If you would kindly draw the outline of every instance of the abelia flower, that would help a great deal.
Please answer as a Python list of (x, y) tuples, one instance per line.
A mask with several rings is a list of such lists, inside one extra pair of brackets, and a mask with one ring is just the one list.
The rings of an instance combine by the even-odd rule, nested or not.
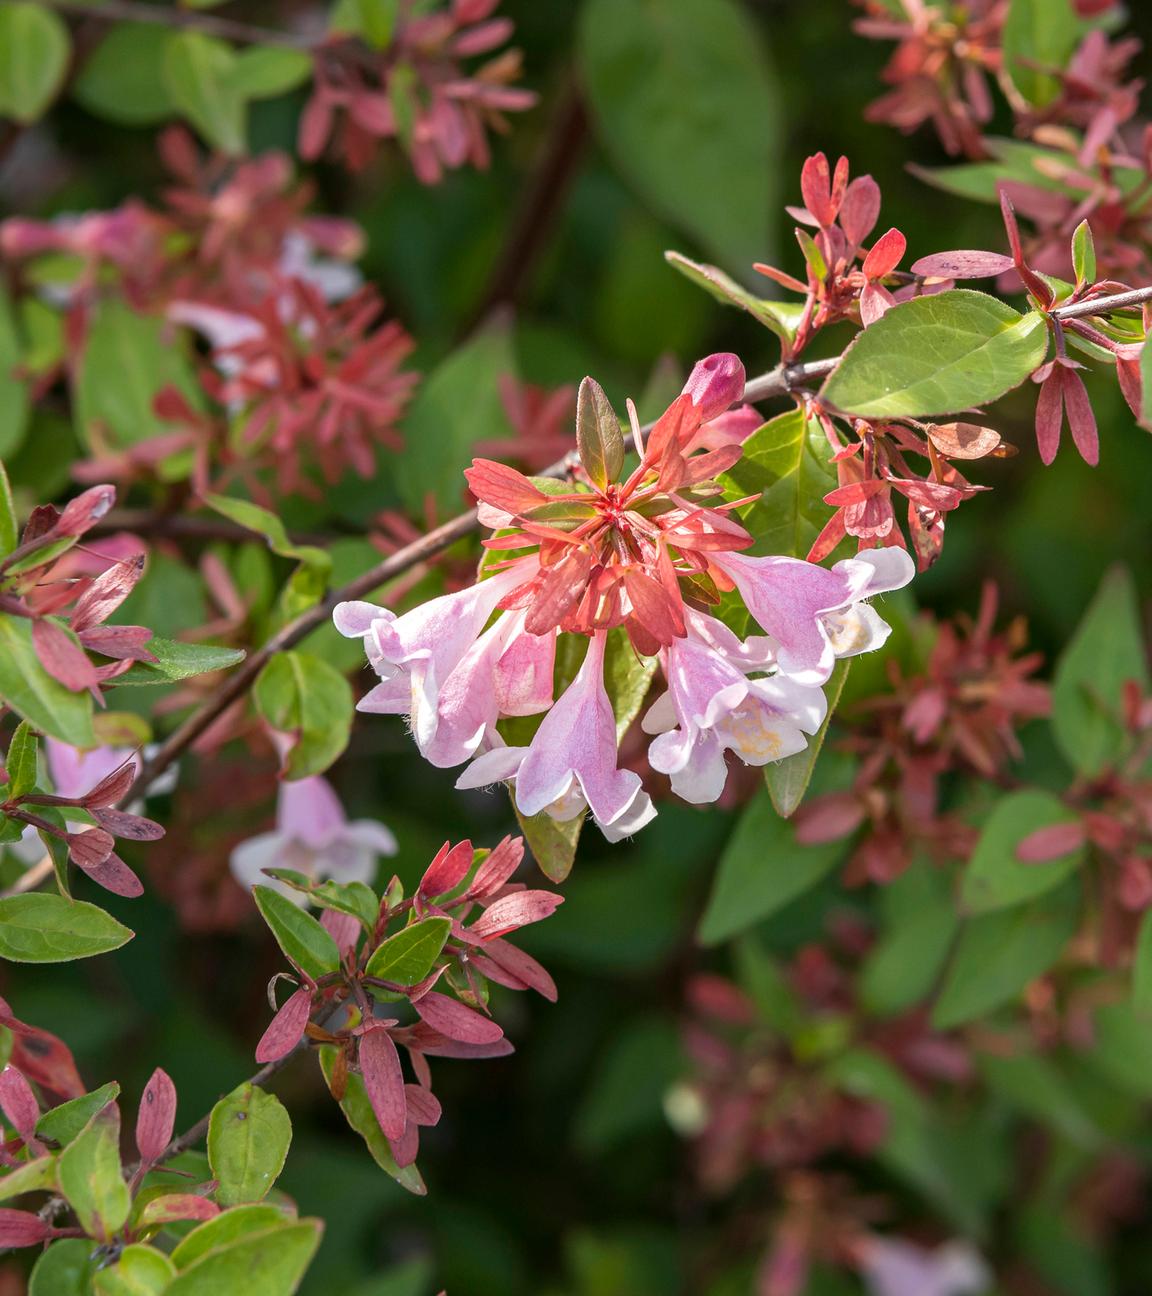
[(991, 1277), (987, 1266), (975, 1249), (965, 1242), (949, 1242), (932, 1251), (903, 1239), (873, 1235), (860, 1244), (861, 1268), (871, 1296), (979, 1296), (987, 1290)]
[(645, 732), (659, 735), (648, 749), (651, 768), (670, 776), (673, 791), (684, 800), (698, 804), (717, 801), (728, 779), (724, 751), (731, 751), (747, 765), (761, 766), (805, 749), (805, 734), (816, 734), (827, 712), (826, 698), (820, 688), (808, 687), (783, 676), (762, 675), (774, 662), (771, 640), (742, 642), (722, 621), (689, 610), (686, 635), (660, 653), (668, 689), (653, 705), (642, 721)]
[(288, 868), (317, 881), (329, 879), (339, 882), (372, 882), (379, 857), (397, 853), (395, 836), (382, 824), (369, 820), (349, 821), (333, 787), (321, 775), (281, 783), (278, 797), (275, 829), (240, 844), (232, 852), (230, 863), (232, 874), (245, 889), (257, 884), (272, 886), (301, 904), (305, 902), (300, 893), (264, 875), (267, 868)]
[(607, 634), (601, 630), (590, 638), (587, 654), (575, 680), (551, 708), (528, 747), (499, 746), (478, 757), (457, 781), (457, 788), (472, 788), (510, 779), (517, 808), (526, 818), (545, 812), (558, 821), (568, 821), (589, 810), (598, 826), (610, 842), (632, 835), (652, 819), (656, 812), (636, 773), (618, 768), (616, 721), (603, 679)]

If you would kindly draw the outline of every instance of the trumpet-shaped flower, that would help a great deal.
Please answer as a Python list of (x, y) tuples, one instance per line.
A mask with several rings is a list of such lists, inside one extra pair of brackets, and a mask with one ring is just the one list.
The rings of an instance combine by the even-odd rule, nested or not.
[(332, 786), (320, 775), (280, 784), (275, 829), (244, 841), (233, 850), (229, 864), (234, 877), (246, 889), (257, 884), (272, 886), (298, 903), (305, 903), (300, 893), (266, 876), (263, 870), (275, 867), (292, 869), (318, 881), (329, 878), (342, 883), (372, 881), (379, 856), (396, 854), (397, 845), (393, 835), (384, 825), (368, 820), (349, 821)]
[(658, 735), (648, 749), (651, 768), (670, 776), (673, 792), (696, 805), (717, 800), (723, 791), (727, 775), (725, 751), (733, 751), (745, 764), (761, 766), (805, 749), (806, 735), (817, 732), (828, 710), (823, 691), (782, 676), (750, 678), (749, 671), (762, 671), (771, 658), (771, 649), (743, 643), (721, 621), (690, 611), (687, 636), (663, 651), (662, 662), (669, 689), (654, 704), (642, 721), (645, 732)]
[(519, 812), (528, 818), (544, 811), (558, 821), (569, 821), (588, 809), (606, 837), (614, 842), (635, 832), (653, 818), (656, 812), (636, 773), (617, 768), (616, 720), (602, 679), (607, 639), (605, 631), (591, 637), (587, 655), (574, 681), (548, 712), (529, 747), (497, 747), (478, 757), (457, 781), (458, 788), (474, 788), (505, 780), (514, 781), (514, 798)]

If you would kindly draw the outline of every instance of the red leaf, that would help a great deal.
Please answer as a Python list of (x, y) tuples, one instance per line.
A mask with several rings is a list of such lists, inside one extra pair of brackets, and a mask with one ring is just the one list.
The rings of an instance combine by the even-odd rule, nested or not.
[(817, 798), (800, 808), (794, 818), (796, 843), (804, 845), (835, 841), (850, 834), (864, 821), (865, 809), (859, 799), (850, 793), (833, 793)]
[(1019, 861), (1025, 863), (1041, 863), (1051, 861), (1074, 851), (1084, 843), (1086, 836), (1084, 826), (1079, 820), (1045, 826), (1026, 836), (1017, 847), (1016, 856)]
[(563, 900), (562, 896), (542, 890), (530, 890), (512, 893), (493, 902), (469, 929), (469, 935), (484, 940), (503, 935), (527, 925), (548, 918)]
[(525, 848), (523, 838), (506, 836), (479, 866), (467, 894), (471, 898), (482, 898), (499, 890), (515, 873), (523, 858)]
[(104, 484), (91, 487), (66, 505), (53, 529), (61, 537), (80, 536), (102, 519), (114, 505), (116, 498), (116, 489), (111, 485)]
[(89, 660), (83, 650), (56, 622), (43, 619), (35, 619), (32, 626), (32, 637), (36, 654), (44, 668), (51, 676), (70, 690), (77, 692), (96, 687), (100, 678), (95, 667)]
[(831, 225), (837, 213), (831, 207), (831, 176), (828, 160), (825, 153), (821, 152), (807, 158), (802, 167), (800, 182), (801, 192), (806, 209), (821, 226)]
[(637, 566), (630, 565), (624, 568), (623, 583), (633, 607), (633, 614), (658, 643), (666, 645), (685, 635), (685, 626), (682, 606), (671, 597), (665, 588)]
[(976, 250), (958, 250), (925, 256), (914, 262), (911, 268), (913, 273), (926, 278), (953, 279), (976, 279), (996, 276), (1013, 267), (1012, 258), (995, 252)]
[(876, 225), (881, 210), (881, 190), (870, 174), (855, 178), (847, 187), (839, 215), (839, 223), (850, 244), (857, 247), (867, 238)]
[(1096, 420), (1087, 391), (1081, 378), (1075, 371), (1062, 366), (1062, 375), (1064, 404), (1073, 441), (1082, 458), (1092, 467), (1099, 463), (1099, 440)]
[(138, 772), (138, 766), (135, 757), (131, 757), (87, 792), (80, 802), (87, 808), (113, 806), (126, 796), (135, 780)]
[(261, 1064), (276, 1061), (290, 1053), (303, 1037), (311, 1012), (312, 990), (307, 987), (301, 987), (292, 994), (278, 1010), (258, 1043), (255, 1053), (255, 1060)]
[(53, 1228), (35, 1213), (0, 1207), (0, 1248), (14, 1248), (30, 1246), (46, 1241), (52, 1236)]
[(370, 1102), (382, 1131), (389, 1140), (398, 1140), (404, 1135), (406, 1120), (406, 1105), (404, 1085), (399, 1055), (387, 1028), (376, 1027), (368, 1030), (359, 1037), (358, 1052), (359, 1065)]
[(1061, 376), (1062, 369), (1057, 365), (1042, 383), (1035, 415), (1035, 428), (1039, 453), (1043, 463), (1048, 466), (1053, 462), (1059, 447), (1063, 415), (1063, 386)]
[(102, 655), (119, 660), (137, 660), (154, 663), (158, 658), (145, 647), (153, 636), (153, 632), (145, 627), (124, 625), (96, 626), (85, 629), (78, 633), (81, 643), (87, 648)]
[[(532, 989), (551, 1002), (557, 1002), (557, 990), (554, 980), (543, 966), (531, 956), (500, 938), (492, 938), (486, 942), (481, 953), (473, 955), (473, 961), (477, 966), (481, 961), (495, 965), (524, 988)], [(499, 981), (499, 977), (492, 975), (491, 979)], [(485, 975), (491, 974), (481, 968)]]
[(955, 422), (946, 424), (930, 425), (927, 430), (930, 439), (937, 449), (950, 458), (956, 458), (972, 460), (979, 459), (993, 452), (1001, 443), (1001, 435), (993, 429), (966, 422)]
[(408, 1122), (405, 1127), (403, 1134), (397, 1139), (389, 1139), (389, 1148), (398, 1167), (403, 1168), (414, 1163), (419, 1152), (419, 1129), (414, 1123)]
[(494, 1043), (503, 1037), (503, 1030), (498, 1024), (467, 1007), (458, 1001), (438, 992), (430, 992), (413, 1005), (420, 1017), (435, 1030), (449, 1039), (468, 1044), (479, 1045)]
[(362, 930), (359, 920), (352, 915), (326, 908), (321, 916), (321, 924), (334, 940), (342, 956), (355, 948)]
[(405, 1045), (414, 1055), (413, 1062), (414, 1068), (418, 1067), (417, 1059), (422, 1055), (463, 1059), (484, 1059), (506, 1056), (514, 1052), (513, 1044), (504, 1037), (486, 1044), (472, 1044), (450, 1038), (424, 1022), (419, 1022), (397, 1033), (397, 1042)]
[(151, 1164), (157, 1162), (162, 1156), (172, 1139), (175, 1122), (177, 1095), (174, 1083), (164, 1070), (156, 1068), (142, 1093), (136, 1122), (135, 1135), (136, 1146), (142, 1161)]
[(535, 486), (522, 474), (509, 466), (490, 460), (477, 458), (464, 473), (470, 489), (476, 498), (515, 516), (549, 502), (550, 497)]
[(105, 862), (115, 849), (115, 840), (110, 833), (102, 829), (91, 828), (66, 835), (69, 853), (73, 862), (85, 872), (89, 872)]
[(165, 829), (154, 821), (145, 817), (117, 810), (110, 807), (99, 807), (91, 810), (93, 817), (108, 831), (116, 837), (134, 841), (153, 841), (161, 839), (165, 834)]
[(865, 258), (862, 267), (863, 273), (867, 278), (877, 280), (882, 279), (893, 271), (903, 257), (907, 246), (907, 239), (897, 228), (891, 228), (875, 242)]
[(24, 1075), (14, 1066), (6, 1065), (0, 1075), (0, 1109), (26, 1144), (35, 1143), (35, 1126), (40, 1114), (39, 1105)]
[(107, 618), (128, 596), (143, 574), (145, 555), (141, 553), (115, 563), (95, 579), (77, 600), (70, 618), (71, 627), (77, 632), (103, 623)]
[(203, 1196), (191, 1193), (173, 1193), (150, 1199), (141, 1212), (139, 1223), (145, 1227), (183, 1220), (209, 1220), (220, 1214), (220, 1207)]
[(471, 842), (466, 840), (453, 847), (447, 842), (443, 845), (421, 878), (418, 889), (421, 894), (431, 897), (443, 894), (452, 890), (462, 882), (472, 865), (475, 851)]
[(431, 1127), (436, 1125), (441, 1118), (442, 1112), (440, 1103), (427, 1088), (418, 1085), (406, 1084), (405, 1088), (406, 1108), (409, 1121), (416, 1125)]
[(143, 893), (143, 886), (136, 874), (114, 851), (101, 863), (92, 867), (84, 867), (84, 871), (94, 882), (113, 893), (128, 898), (134, 898)]

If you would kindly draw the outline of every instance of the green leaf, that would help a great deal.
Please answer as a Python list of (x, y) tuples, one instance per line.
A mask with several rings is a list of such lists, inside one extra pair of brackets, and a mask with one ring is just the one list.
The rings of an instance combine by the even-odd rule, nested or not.
[(800, 846), (795, 842), (793, 825), (779, 816), (766, 789), (761, 791), (741, 814), (721, 856), (697, 935), (702, 944), (715, 945), (730, 938), (784, 907), (827, 875), (841, 860), (847, 848), (847, 841)]
[(522, 834), (533, 857), (546, 876), (555, 883), (563, 882), (571, 871), (584, 821), (583, 814), (561, 823), (545, 812), (529, 817), (523, 816), (517, 808), (515, 813)]
[(153, 636), (147, 643), (147, 649), (158, 659), (151, 663), (134, 662), (130, 669), (111, 683), (117, 686), (148, 686), (169, 684), (210, 672), (227, 669), (244, 660), (246, 653), (242, 650), (204, 644), (174, 641)]
[(246, 1081), (215, 1105), (211, 1112), (207, 1140), (207, 1149), (213, 1177), (220, 1181), (217, 1201), (225, 1207), (262, 1201), (283, 1169), (292, 1137), (291, 1120), (277, 1097)]
[(948, 1030), (989, 1013), (1014, 1000), (1030, 982), (1048, 970), (1060, 956), (1079, 924), (1079, 886), (1069, 883), (1027, 904), (982, 915), (965, 922), (931, 1019), (935, 1029)]
[[(0, 283), (0, 456), (13, 454), (22, 445), (28, 427), (31, 409), (27, 380), (18, 376), (15, 371), (25, 360), (21, 341), (13, 314), (11, 302), (6, 289)], [(8, 552), (15, 544), (14, 536), (9, 543), (4, 526), (0, 522), (0, 554)], [(0, 44), (0, 63), (5, 52)]]
[(1079, 1146), (1089, 1149), (1100, 1145), (1102, 1134), (1053, 1059), (1037, 1053), (1020, 1053), (1015, 1055), (976, 1054), (979, 1071), (993, 1092), (1005, 1098), (1024, 1114), (1039, 1121)]
[(71, 901), (59, 895), (46, 893), (28, 893), (0, 900), (0, 957), (14, 962), (43, 963), (61, 962), (98, 955), (119, 948), (134, 936), (133, 932), (97, 906), (83, 901)]
[(947, 879), (923, 862), (919, 862), (884, 890), (880, 900), (884, 915), (883, 934), (870, 950), (861, 969), (860, 996), (868, 1011), (881, 1016), (893, 1016), (908, 1010), (928, 997), (948, 956), (960, 920)]
[(778, 761), (770, 763), (764, 767), (764, 779), (775, 810), (783, 818), (789, 818), (800, 805), (810, 783), (835, 710), (840, 698), (851, 663), (849, 659), (842, 659), (836, 663), (824, 689), (828, 708), (826, 716), (817, 733), (809, 738), (807, 747), (802, 751)]
[(384, 49), (390, 44), (399, 7), (400, 0), (337, 0), (329, 15), (329, 31), (334, 34), (359, 35), (370, 45), (377, 49)]
[(111, 1266), (97, 1270), (94, 1283), (94, 1296), (162, 1296), (169, 1288), (169, 1284), (176, 1275), (176, 1268), (166, 1254), (152, 1247), (137, 1242), (125, 1247)]
[(167, 335), (163, 318), (138, 314), (116, 297), (105, 297), (91, 314), (77, 368), (74, 393), (74, 414), (77, 433), (82, 445), (91, 450), (106, 444), (118, 449), (134, 446), (170, 430), (154, 411), (154, 400), (163, 387), (173, 384), (196, 409), (204, 403), (184, 351)]
[(228, 155), (243, 154), (246, 146), (246, 104), (244, 96), (234, 83), (237, 57), (232, 48), (221, 40), (193, 31), (184, 31), (170, 35), (164, 54), (164, 76), (174, 105), (192, 124), (208, 142)]
[(131, 1196), (123, 1177), (119, 1149), (120, 1119), (118, 1110), (114, 1104), (97, 1113), (85, 1128), (59, 1155), (57, 1169), (60, 1190), (72, 1208), (81, 1226), (89, 1236), (109, 1241), (127, 1220), (131, 1205)]
[(775, 417), (748, 438), (742, 459), (720, 479), (727, 500), (731, 501), (759, 494), (761, 498), (742, 513), (742, 522), (758, 539), (752, 551), (804, 558), (831, 515), (830, 507), (823, 503), (823, 496), (837, 487), (836, 471), (830, 464), (831, 449), (817, 419), (809, 419), (803, 410), (796, 409)]
[(331, 569), (331, 559), (327, 552), (317, 546), (293, 544), (281, 520), (276, 514), (249, 501), (212, 494), (205, 497), (205, 503), (215, 511), (265, 539), (273, 552), (281, 556), (295, 559), (325, 572)]
[(365, 970), (368, 975), (403, 985), (415, 985), (430, 974), (451, 931), (452, 923), (448, 917), (430, 917), (400, 930), (381, 943), (370, 957)]
[(1141, 920), (1133, 962), (1132, 1003), (1134, 1011), (1144, 1017), (1152, 1016), (1152, 910), (1147, 910)]
[(706, 291), (717, 301), (743, 309), (789, 344), (794, 339), (797, 325), (804, 308), (801, 304), (759, 298), (717, 267), (695, 262), (677, 252), (665, 252), (666, 261), (692, 282)]
[(264, 1232), (250, 1234), (206, 1253), (182, 1270), (165, 1290), (165, 1296), (273, 1296), (292, 1296), (296, 1291), (320, 1243), (324, 1223), (316, 1218), (284, 1223)]
[(0, 9), (0, 114), (26, 124), (36, 121), (49, 106), (62, 86), (71, 54), (71, 42), (67, 26), (56, 13), (36, 3), (5, 3)]
[(250, 46), (234, 54), (234, 60), (229, 78), (229, 87), (245, 99), (261, 99), (275, 97), (285, 94), (308, 82), (312, 76), (313, 62), (305, 52), (284, 47)]
[(1152, 345), (1146, 340), (1140, 354), (1140, 361), (1142, 386), (1141, 412), (1139, 421), (1141, 426), (1147, 429), (1152, 429)]
[(1127, 571), (1117, 568), (1108, 573), (1080, 624), (1057, 663), (1053, 683), (1052, 728), (1057, 744), (1074, 769), (1085, 775), (1096, 776), (1122, 756), (1126, 748), (1126, 735), (1122, 719), (1123, 689), (1132, 680), (1146, 693), (1150, 686), (1137, 597), (1132, 577)]
[(88, 693), (73, 693), (48, 674), (40, 663), (33, 646), (31, 624), (29, 620), (0, 615), (0, 698), (39, 731), (73, 746), (84, 748), (95, 746), (95, 736), (92, 727), (92, 700)]
[(1041, 790), (1024, 790), (1009, 794), (997, 802), (987, 820), (976, 847), (963, 872), (960, 897), (962, 907), (970, 913), (984, 913), (1022, 903), (1052, 889), (1083, 864), (1086, 849), (1081, 847), (1049, 862), (1029, 863), (1018, 860), (1015, 853), (1022, 841), (1034, 831), (1052, 825), (1076, 821), (1077, 816), (1067, 810), (1054, 795)]
[(599, 137), (618, 170), (654, 210), (706, 246), (721, 262), (741, 266), (767, 254), (772, 210), (776, 193), (772, 160), (779, 146), (777, 90), (758, 29), (735, 0), (589, 0), (583, 6), (578, 36), (580, 66)]
[(486, 329), (446, 358), (419, 387), (405, 418), (405, 454), (389, 462), (403, 503), (415, 516), (422, 516), (430, 498), (441, 516), (457, 513), (463, 485), (460, 473), (469, 464), (476, 441), (506, 438), (512, 433), (500, 396), (499, 375), (517, 375), (510, 331), (504, 326)]
[(358, 919), (364, 927), (371, 930), (375, 923), (379, 910), (379, 899), (368, 885), (358, 882), (342, 884), (329, 880), (318, 882), (304, 874), (288, 869), (273, 868), (265, 870), (271, 876), (306, 895), (313, 904), (348, 914)]
[(1084, 1054), (1090, 1066), (1126, 1093), (1143, 1100), (1152, 1099), (1152, 1036), (1147, 1019), (1136, 1013), (1128, 1002), (1106, 1004), (1098, 1008), (1093, 1016), (1093, 1047)]
[(57, 1191), (56, 1168), (56, 1156), (52, 1153), (21, 1164), (0, 1177), (0, 1201), (9, 1200), (27, 1193), (39, 1191)]
[(617, 741), (621, 741), (637, 717), (647, 696), (659, 663), (656, 657), (647, 658), (639, 657), (632, 647), (624, 630), (618, 628), (609, 632), (603, 675), (606, 691), (611, 702), (616, 721)]
[(590, 1081), (584, 1085), (585, 1096), (576, 1118), (573, 1134), (576, 1145), (581, 1150), (600, 1156), (647, 1129), (665, 1127), (664, 1102), (669, 1090), (684, 1074), (685, 1062), (679, 1028), (673, 1020), (660, 1014), (631, 1019), (598, 1063)]
[(255, 886), (253, 892), (257, 905), (286, 957), (301, 971), (314, 980), (338, 970), (340, 961), (339, 951), (332, 937), (317, 920), (279, 892), (265, 886)]
[(56, 1240), (38, 1259), (30, 1277), (28, 1296), (91, 1296), (91, 1281), (100, 1262), (90, 1239), (77, 1239)]
[(1097, 261), (1092, 230), (1089, 222), (1086, 218), (1077, 227), (1073, 234), (1072, 245), (1073, 266), (1078, 284), (1092, 283), (1096, 279)]
[[(211, 1253), (225, 1248), (237, 1241), (255, 1235), (267, 1236), (286, 1224), (292, 1222), (292, 1217), (279, 1206), (267, 1203), (234, 1207), (197, 1226), (180, 1241), (171, 1253), (171, 1257), (178, 1270), (187, 1269)], [(204, 1173), (208, 1173), (209, 1168), (205, 1160)]]
[(5, 761), (9, 785), (7, 795), (10, 799), (22, 796), (32, 791), (37, 780), (38, 737), (27, 721), (22, 721), (18, 726), (10, 742)]
[(36, 1133), (38, 1137), (61, 1146), (71, 1143), (84, 1129), (94, 1116), (120, 1095), (120, 1085), (114, 1081), (57, 1106), (42, 1114), (36, 1123)]
[(1044, 108), (1060, 94), (1061, 82), (1046, 70), (1064, 70), (1086, 27), (1077, 16), (1070, 0), (1011, 0), (1003, 32), (1004, 67), (1017, 90), (1033, 105)]
[(295, 741), (284, 760), (284, 777), (295, 779), (322, 773), (342, 754), (348, 745), (355, 706), (353, 693), (346, 679), (323, 659), (302, 652), (276, 653), (259, 674), (253, 692), (256, 709), (273, 729), (293, 736)]
[(338, 1099), (340, 1107), (351, 1128), (363, 1138), (370, 1153), (379, 1166), (407, 1191), (419, 1196), (425, 1195), (427, 1190), (421, 1175), (414, 1163), (402, 1169), (397, 1166), (371, 1106), (362, 1077), (354, 1073), (348, 1073), (343, 1096), (337, 1095), (333, 1087), (339, 1049), (328, 1044), (319, 1049), (321, 1067), (329, 1088)]
[(0, 461), (0, 557), (6, 556), (16, 547), (19, 534), (10, 482), (4, 464)]
[(939, 416), (992, 402), (1024, 381), (1044, 359), (1049, 335), (1042, 316), (1036, 311), (1023, 315), (991, 296), (968, 289), (957, 289), (900, 303), (857, 336), (824, 386), (820, 399), (845, 412), (867, 418)]
[(593, 378), (585, 377), (580, 384), (577, 403), (576, 435), (578, 452), (584, 469), (593, 484), (602, 490), (617, 479), (623, 465), (625, 452), (623, 435), (619, 420), (602, 387)]
[(132, 126), (155, 125), (173, 115), (174, 104), (163, 70), (164, 55), (170, 32), (161, 24), (122, 22), (109, 28), (100, 43), (87, 58), (72, 88), (72, 96), (92, 113), (114, 122)]

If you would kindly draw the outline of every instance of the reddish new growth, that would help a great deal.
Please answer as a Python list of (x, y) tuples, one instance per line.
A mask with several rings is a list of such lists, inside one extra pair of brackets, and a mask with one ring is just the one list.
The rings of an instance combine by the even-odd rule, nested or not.
[[(398, 1168), (402, 1170), (416, 1161), (420, 1127), (437, 1124), (441, 1107), (432, 1093), (427, 1057), (485, 1058), (506, 1055), (513, 1048), (489, 1013), (487, 981), (514, 990), (532, 989), (555, 1002), (556, 985), (540, 963), (507, 941), (509, 934), (551, 915), (563, 897), (510, 881), (524, 857), (524, 840), (507, 838), (478, 861), (470, 841), (444, 845), (426, 870), (413, 896), (405, 899), (398, 878), (390, 881), (373, 919), (353, 915), (346, 903), (325, 910), (324, 925), (340, 951), (340, 970), (314, 979), (299, 967), (300, 984), (279, 1009), (256, 1048), (257, 1061), (272, 1062), (296, 1049), (304, 1038), (326, 1047), (325, 1075), (333, 1095), (342, 1103), (348, 1096), (350, 1076), (357, 1075)], [(271, 869), (272, 874), (322, 905), (331, 898), (301, 874)], [(399, 1048), (407, 1054), (416, 1083), (405, 1083)], [(405, 1001), (415, 1018), (405, 1024), (393, 1013)], [(414, 1191), (424, 1191), (418, 1175), (400, 1181)], [(383, 1002), (387, 1016), (376, 1016), (374, 1000)], [(420, 940), (411, 939), (420, 924)]]
[[(621, 482), (626, 447), (619, 422), (601, 387), (588, 377), (581, 384), (577, 406), (577, 436), (581, 463), (571, 471), (577, 490), (555, 492), (550, 481), (533, 482), (514, 469), (487, 459), (477, 459), (465, 474), (473, 494), (480, 500), (483, 524), (512, 531), (483, 542), (491, 551), (532, 550), (540, 561), (529, 564), (530, 575), (499, 604), (503, 609), (527, 609), (526, 631), (540, 636), (556, 628), (585, 635), (623, 625), (638, 653), (650, 655), (685, 635), (684, 604), (716, 604), (724, 579), (709, 563), (708, 553), (746, 549), (754, 539), (728, 515), (734, 504), (706, 505), (720, 490), (714, 479), (738, 461), (743, 448), (718, 427), (708, 428), (744, 392), (744, 367), (734, 355), (716, 355), (698, 364), (684, 391), (655, 424), (645, 447), (631, 401), (628, 406), (640, 464)], [(522, 556), (502, 564), (508, 568), (524, 560)]]
[(439, 183), (446, 171), (470, 164), (484, 170), (490, 161), (487, 131), (507, 131), (506, 113), (523, 111), (535, 105), (536, 93), (512, 85), (522, 72), (519, 50), (508, 49), (469, 73), (463, 61), (491, 53), (509, 40), (514, 26), (509, 19), (491, 17), (500, 0), (454, 0), (446, 11), (400, 17), (385, 50), (370, 53), (357, 46), (353, 57), (339, 40), (317, 52), (314, 93), (300, 120), (299, 150), (304, 159), (316, 159), (329, 147), (353, 170), (362, 170), (373, 161), (383, 140), (396, 139), (408, 154), (417, 177), (425, 184)]
[(946, 775), (957, 772), (997, 781), (1021, 754), (1016, 734), (1019, 725), (1049, 713), (1049, 689), (1032, 678), (1042, 662), (1039, 654), (1025, 652), (1026, 626), (1019, 618), (999, 633), (994, 628), (997, 600), (994, 587), (986, 585), (977, 619), (939, 624), (923, 673), (906, 675), (895, 660), (890, 661), (891, 691), (848, 708), (840, 717), (850, 728), (842, 746), (860, 756), (860, 766), (851, 790), (823, 795), (805, 804), (796, 816), (797, 840), (804, 844), (836, 840), (863, 830), (847, 866), (847, 883), (888, 882), (901, 874), (922, 850), (938, 859), (967, 858), (977, 831), (941, 806), (941, 782)]

